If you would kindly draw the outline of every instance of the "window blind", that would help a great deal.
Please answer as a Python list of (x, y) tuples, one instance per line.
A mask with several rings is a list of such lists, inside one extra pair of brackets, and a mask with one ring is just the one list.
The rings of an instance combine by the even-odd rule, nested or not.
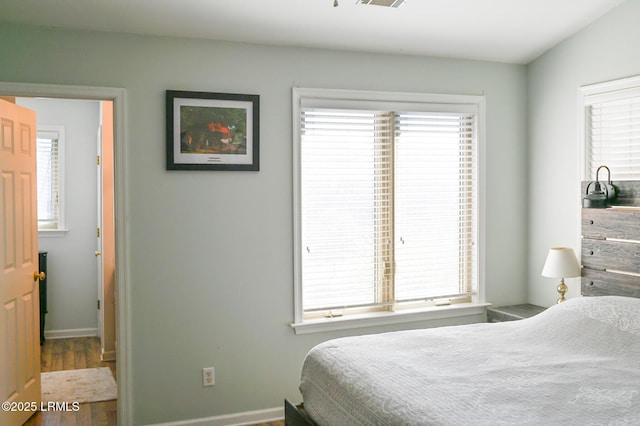
[(474, 291), (475, 251), (474, 247), (475, 193), (475, 113), (466, 113), (373, 111), (354, 109), (308, 108), (300, 110), (300, 163), (302, 303), (305, 312), (324, 311), (335, 312), (356, 308), (389, 309), (401, 302), (465, 295)]
[(59, 203), (60, 173), (59, 140), (57, 135), (53, 132), (38, 132), (38, 136), (36, 139), (37, 155), (38, 217), (38, 223), (39, 229), (57, 229), (59, 224)]
[(396, 232), (396, 300), (400, 301), (459, 295), (471, 292), (473, 264), (474, 182), (474, 115), (469, 114), (403, 113), (397, 116), (396, 133), (396, 197), (395, 210)]
[(379, 251), (388, 243), (383, 234), (376, 232), (375, 223), (387, 214), (390, 208), (388, 200), (376, 193), (376, 189), (388, 185), (390, 174), (388, 157), (391, 153), (385, 133), (390, 133), (390, 120), (379, 116), (374, 112), (307, 109), (302, 113), (302, 140), (301, 153), (303, 165), (301, 175), (302, 197), (302, 266), (304, 273), (304, 291), (303, 303), (305, 310), (341, 308), (376, 304), (375, 290), (385, 272), (378, 263)]
[[(611, 99), (591, 104), (587, 108), (587, 145), (588, 149), (587, 162), (590, 179), (595, 179), (597, 168), (602, 165), (607, 165), (611, 171), (611, 180), (640, 180), (640, 96), (633, 96), (620, 99)], [(608, 176), (600, 176), (600, 179), (606, 179)]]

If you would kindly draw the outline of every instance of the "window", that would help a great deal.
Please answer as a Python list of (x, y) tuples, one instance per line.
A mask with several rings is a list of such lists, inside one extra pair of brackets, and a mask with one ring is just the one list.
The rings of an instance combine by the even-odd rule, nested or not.
[(483, 98), (471, 96), (441, 96), (296, 89), (294, 95), (295, 244), (296, 323), (329, 317), (395, 312), (408, 308), (424, 308), (454, 303), (478, 303), (478, 154)]
[[(584, 119), (583, 127), (585, 146), (585, 162), (583, 175), (585, 180), (595, 180), (597, 167), (605, 164), (611, 170), (611, 180), (640, 180), (640, 77), (634, 77), (585, 87), (581, 88), (582, 96), (581, 115)], [(608, 176), (601, 173), (599, 179), (606, 180)]]
[(59, 126), (38, 126), (36, 139), (37, 151), (37, 167), (38, 227), (39, 231), (55, 231), (64, 229), (64, 205), (63, 188), (64, 128)]

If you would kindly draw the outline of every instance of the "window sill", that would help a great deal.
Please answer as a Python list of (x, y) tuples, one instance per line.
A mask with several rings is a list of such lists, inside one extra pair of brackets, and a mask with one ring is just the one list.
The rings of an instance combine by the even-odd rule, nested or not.
[(50, 229), (52, 230), (45, 229), (41, 229), (39, 230), (38, 231), (38, 237), (50, 238), (57, 237), (64, 237), (68, 231), (68, 229)]
[(305, 334), (374, 326), (378, 326), (411, 322), (426, 320), (450, 318), (472, 315), (484, 314), (487, 306), (492, 305), (489, 303), (467, 303), (463, 304), (455, 304), (444, 306), (431, 307), (424, 309), (417, 309), (392, 312), (380, 312), (332, 318), (328, 318), (309, 320), (299, 323), (290, 324), (296, 334)]

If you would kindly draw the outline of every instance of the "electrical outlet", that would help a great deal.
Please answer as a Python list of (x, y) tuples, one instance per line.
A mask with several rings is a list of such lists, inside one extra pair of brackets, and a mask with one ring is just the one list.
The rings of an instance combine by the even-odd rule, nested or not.
[(202, 370), (202, 374), (203, 386), (207, 387), (208, 386), (214, 386), (215, 384), (215, 374), (214, 367), (209, 367), (207, 368), (203, 368)]

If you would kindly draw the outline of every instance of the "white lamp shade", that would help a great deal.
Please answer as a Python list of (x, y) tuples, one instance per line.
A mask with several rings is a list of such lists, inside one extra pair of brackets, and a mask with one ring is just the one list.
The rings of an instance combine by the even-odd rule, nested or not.
[(566, 278), (581, 276), (581, 268), (573, 249), (564, 247), (558, 247), (550, 249), (541, 275), (545, 277), (558, 278)]

